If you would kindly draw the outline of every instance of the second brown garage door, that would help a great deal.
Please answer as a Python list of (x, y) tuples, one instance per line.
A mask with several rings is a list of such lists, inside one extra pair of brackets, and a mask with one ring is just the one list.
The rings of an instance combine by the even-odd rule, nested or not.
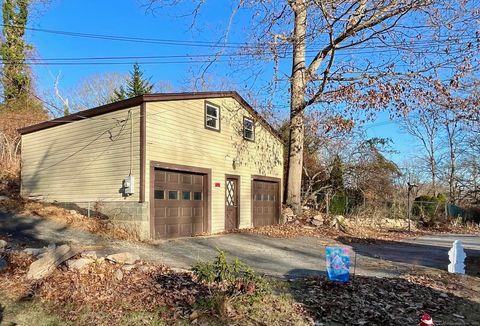
[(253, 227), (277, 224), (279, 220), (280, 211), (279, 182), (260, 180), (253, 180)]
[(206, 175), (194, 173), (184, 172), (162, 169), (155, 169), (154, 178), (154, 227), (156, 239), (165, 239), (190, 236), (196, 235), (205, 232), (206, 224), (207, 208)]

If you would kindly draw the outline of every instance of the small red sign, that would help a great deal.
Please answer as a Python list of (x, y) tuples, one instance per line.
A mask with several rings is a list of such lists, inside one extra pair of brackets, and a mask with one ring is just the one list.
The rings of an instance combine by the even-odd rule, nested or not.
[(222, 185), (218, 182), (216, 182), (215, 185), (215, 187), (219, 187)]

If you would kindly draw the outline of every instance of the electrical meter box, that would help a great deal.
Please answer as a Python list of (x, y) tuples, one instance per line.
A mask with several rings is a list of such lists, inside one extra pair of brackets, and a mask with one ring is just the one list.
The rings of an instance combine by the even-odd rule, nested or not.
[(134, 194), (134, 176), (132, 175), (126, 176), (123, 182), (124, 189), (124, 193), (127, 195), (131, 195)]

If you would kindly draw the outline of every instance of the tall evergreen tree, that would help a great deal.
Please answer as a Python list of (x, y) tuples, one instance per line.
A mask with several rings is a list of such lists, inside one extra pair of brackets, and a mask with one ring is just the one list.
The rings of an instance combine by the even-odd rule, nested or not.
[(344, 179), (343, 175), (344, 173), (344, 169), (342, 161), (339, 155), (336, 155), (334, 159), (332, 164), (332, 168), (330, 174), (330, 178), (329, 182), (333, 190), (337, 192), (342, 192), (344, 189)]
[(30, 74), (27, 66), (25, 62), (27, 51), (30, 47), (24, 40), (25, 29), (28, 17), (28, 8), (31, 0), (4, 0), (2, 8), (3, 22), (3, 30), (4, 42), (1, 43), (0, 50), (0, 55), (4, 63), (3, 70), (2, 81), (5, 101), (9, 101), (13, 99), (17, 99), (26, 96), (30, 90), (31, 84)]
[(154, 85), (150, 81), (151, 78), (147, 79), (143, 78), (143, 72), (140, 67), (138, 63), (135, 63), (129, 79), (128, 80), (125, 86), (121, 86), (116, 90), (114, 91), (114, 95), (112, 101), (118, 101), (137, 96), (151, 93)]

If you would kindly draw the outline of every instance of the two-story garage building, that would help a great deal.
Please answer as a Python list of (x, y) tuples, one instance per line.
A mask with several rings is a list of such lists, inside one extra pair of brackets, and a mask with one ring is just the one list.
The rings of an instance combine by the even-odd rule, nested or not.
[(279, 223), (281, 207), (283, 164), (283, 145), (276, 131), (236, 92), (204, 92), (190, 93), (149, 94), (91, 109), (21, 129), (22, 139), (22, 196), (33, 196), (69, 207), (101, 213), (139, 233), (144, 238), (162, 239), (220, 232), (226, 230)]

